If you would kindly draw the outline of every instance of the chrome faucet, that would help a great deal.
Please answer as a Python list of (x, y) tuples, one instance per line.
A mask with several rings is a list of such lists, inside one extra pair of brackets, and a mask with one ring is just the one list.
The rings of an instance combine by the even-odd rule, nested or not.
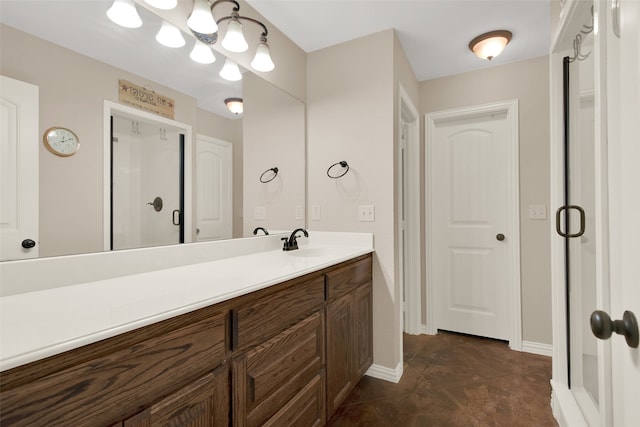
[(256, 227), (253, 231), (253, 235), (257, 235), (258, 233), (258, 231), (262, 231), (265, 235), (269, 235), (268, 231), (265, 228), (261, 227)]
[(304, 234), (305, 238), (309, 236), (307, 231), (306, 230), (302, 228), (297, 228), (299, 229), (294, 230), (288, 239), (285, 237), (280, 240), (284, 241), (283, 251), (297, 250), (298, 248), (297, 238), (296, 233), (300, 231)]

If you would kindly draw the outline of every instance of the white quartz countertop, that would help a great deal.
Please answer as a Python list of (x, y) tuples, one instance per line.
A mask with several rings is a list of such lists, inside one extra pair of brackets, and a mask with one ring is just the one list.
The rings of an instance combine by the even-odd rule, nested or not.
[(129, 331), (144, 326), (239, 296), (372, 252), (372, 246), (316, 246), (286, 253), (279, 249), (109, 279), (8, 296), (0, 298), (0, 372)]

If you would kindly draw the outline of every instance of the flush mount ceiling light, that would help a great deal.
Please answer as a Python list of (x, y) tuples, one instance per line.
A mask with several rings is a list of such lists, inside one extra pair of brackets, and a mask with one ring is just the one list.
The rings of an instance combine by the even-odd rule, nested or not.
[[(224, 38), (221, 43), (222, 47), (231, 52), (238, 53), (247, 51), (249, 46), (244, 36), (242, 22), (246, 21), (254, 23), (262, 28), (259, 42), (256, 47), (255, 55), (250, 66), (257, 71), (267, 72), (273, 70), (275, 66), (271, 58), (269, 47), (267, 43), (268, 30), (264, 24), (258, 20), (240, 15), (240, 4), (234, 0), (217, 0), (210, 4), (208, 0), (194, 0), (193, 10), (186, 23), (197, 38), (205, 44), (215, 44), (218, 39), (218, 28), (222, 22), (228, 21)], [(216, 20), (213, 13), (214, 9), (222, 3), (230, 3), (234, 5), (230, 15), (222, 17)]]
[(228, 98), (224, 100), (224, 101), (229, 111), (236, 115), (242, 114), (243, 112), (243, 99), (241, 98)]
[(512, 32), (505, 30), (498, 30), (482, 34), (476, 37), (469, 43), (469, 47), (479, 58), (484, 59), (491, 60), (502, 52), (511, 39), (512, 37)]
[(134, 3), (130, 0), (114, 0), (113, 4), (107, 11), (107, 15), (110, 20), (120, 26), (127, 28), (138, 28), (142, 25), (142, 21), (138, 13)]

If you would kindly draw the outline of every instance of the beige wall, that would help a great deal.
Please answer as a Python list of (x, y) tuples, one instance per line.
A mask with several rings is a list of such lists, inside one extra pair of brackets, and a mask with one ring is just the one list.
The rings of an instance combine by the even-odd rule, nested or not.
[[(175, 100), (175, 120), (193, 127), (193, 136), (200, 131), (197, 126), (198, 111), (195, 99), (153, 82), (63, 48), (9, 27), (0, 24), (0, 74), (37, 85), (40, 89), (40, 115), (39, 136), (50, 126), (65, 126), (77, 133), (81, 141), (81, 149), (76, 155), (66, 158), (55, 156), (45, 149), (44, 144), (40, 144), (40, 256), (48, 256), (101, 251), (103, 246), (103, 100), (118, 101), (118, 79), (125, 79), (139, 85), (152, 87), (157, 91)], [(240, 135), (233, 120), (222, 119), (218, 122), (231, 142), (237, 142)], [(203, 129), (202, 133), (212, 137), (218, 137), (218, 130)]]
[[(305, 104), (257, 76), (246, 73), (243, 82), (244, 94), (244, 116), (243, 120), (244, 150), (243, 188), (244, 202), (244, 236), (250, 236), (255, 227), (263, 227), (269, 230), (283, 230), (292, 231), (297, 228), (305, 226), (304, 208), (305, 204)], [(263, 172), (274, 167), (278, 167), (278, 174), (271, 182), (261, 183), (259, 179)], [(265, 207), (267, 217), (263, 220), (254, 219), (254, 207)], [(304, 211), (301, 219), (296, 219), (296, 205)]]
[(547, 206), (547, 217), (551, 215), (549, 208), (549, 66), (548, 56), (473, 72), (426, 81), (420, 83), (420, 114), (424, 114), (453, 108), (464, 107), (512, 99), (519, 99), (520, 201), (522, 307), (522, 333), (523, 341), (547, 344), (552, 343), (551, 324), (551, 303), (549, 237), (549, 220), (532, 220), (528, 218), (528, 206), (532, 204), (543, 204)]
[[(374, 364), (395, 370), (400, 360), (401, 336), (399, 326), (399, 305), (395, 253), (394, 174), (394, 57), (395, 37), (392, 29), (310, 53), (308, 57), (307, 76), (307, 152), (308, 208), (310, 213), (314, 204), (321, 207), (321, 220), (309, 220), (308, 225), (311, 233), (315, 230), (370, 232), (375, 234), (375, 248), (373, 274), (373, 294)], [(327, 177), (326, 172), (329, 165), (343, 160), (347, 161), (350, 167), (348, 174), (338, 180)], [(358, 222), (358, 205), (375, 205), (375, 222)]]

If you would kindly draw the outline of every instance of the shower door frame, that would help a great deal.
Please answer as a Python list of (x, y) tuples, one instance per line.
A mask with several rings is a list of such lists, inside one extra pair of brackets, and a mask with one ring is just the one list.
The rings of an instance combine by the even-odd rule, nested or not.
[(111, 147), (111, 117), (120, 113), (147, 121), (152, 121), (160, 125), (170, 126), (179, 129), (180, 133), (184, 134), (184, 174), (183, 193), (184, 201), (181, 219), (184, 224), (184, 243), (192, 243), (193, 237), (193, 161), (192, 127), (190, 125), (166, 118), (107, 100), (105, 99), (103, 113), (103, 250), (111, 251), (111, 164), (112, 160)]

